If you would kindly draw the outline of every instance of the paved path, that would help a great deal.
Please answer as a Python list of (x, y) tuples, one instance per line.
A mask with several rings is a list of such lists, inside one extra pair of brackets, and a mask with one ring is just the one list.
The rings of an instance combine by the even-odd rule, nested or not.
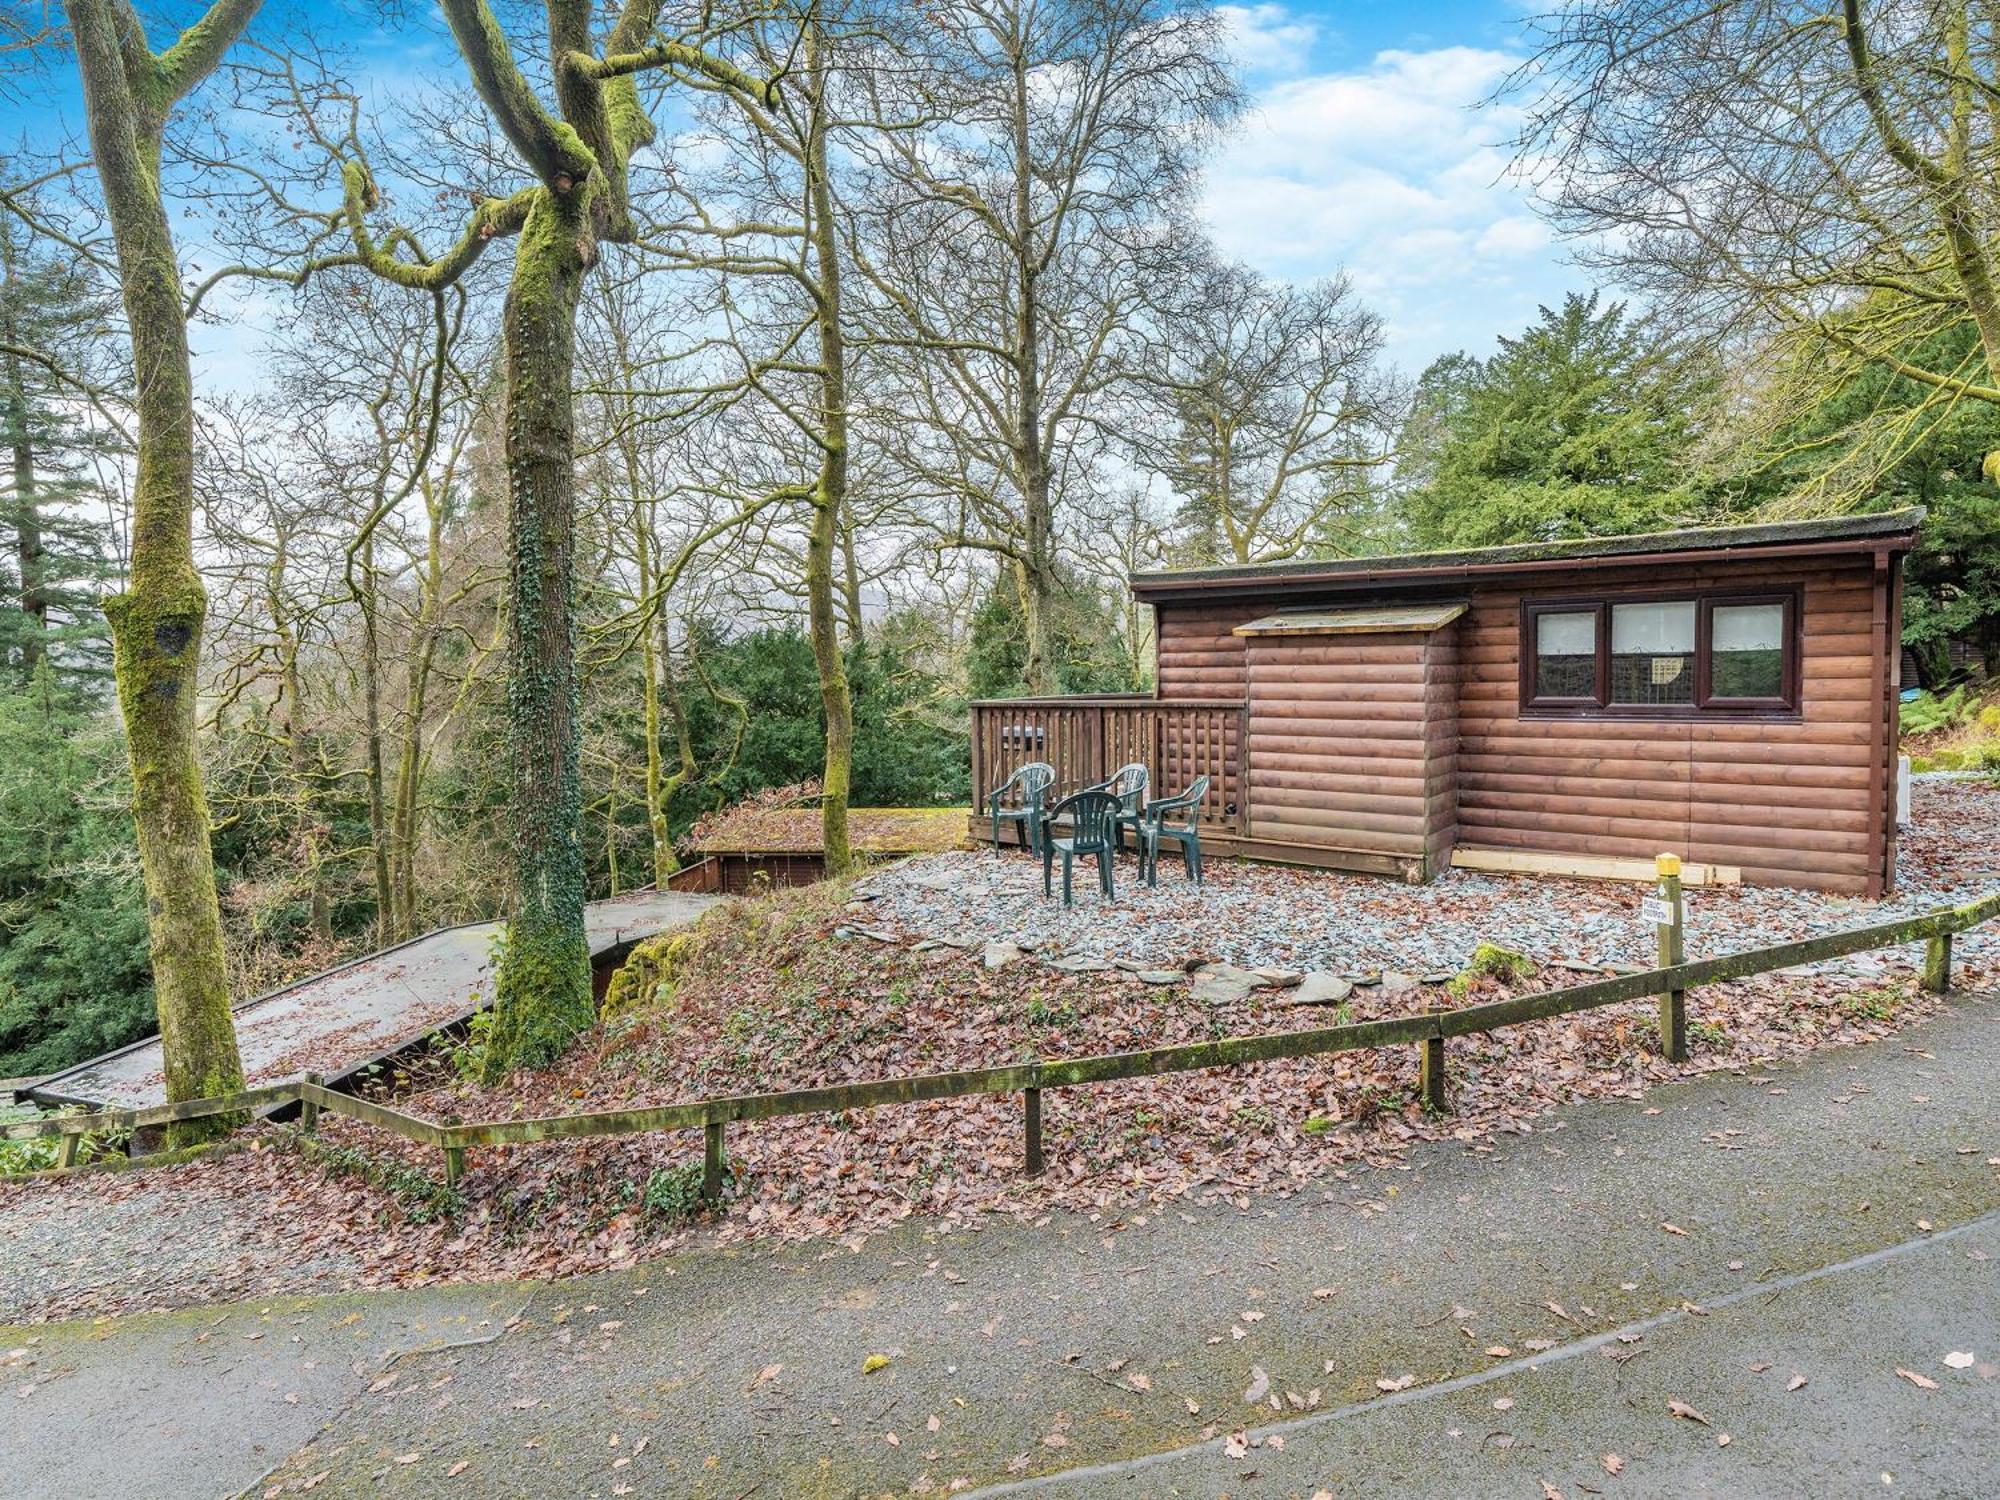
[[(563, 1284), (321, 1299), (0, 1333), (0, 1495), (315, 1493), (769, 1497), (968, 1493), (1078, 1496), (1547, 1495), (1992, 1495), (2000, 1485), (2000, 1121), (2000, 1003), (1965, 999), (1946, 1016), (1885, 1043), (1568, 1110), (1490, 1148), (1473, 1141), (1426, 1150), (1405, 1169), (1356, 1173), (1287, 1202), (1113, 1219), (1066, 1216), (944, 1236), (916, 1228), (847, 1246), (696, 1256)], [(1710, 1425), (1672, 1415), (1670, 1400), (1692, 1406)]]

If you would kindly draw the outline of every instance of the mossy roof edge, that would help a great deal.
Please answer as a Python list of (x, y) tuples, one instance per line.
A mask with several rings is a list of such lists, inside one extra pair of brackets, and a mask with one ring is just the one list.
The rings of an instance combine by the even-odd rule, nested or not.
[(1418, 578), (1431, 573), (1504, 570), (1509, 565), (1566, 561), (1580, 562), (1723, 550), (1751, 550), (1801, 544), (1853, 542), (1860, 546), (1901, 539), (1913, 540), (1926, 513), (1923, 507), (1907, 507), (1889, 512), (1732, 526), (1692, 528), (1466, 549), (1160, 571), (1133, 575), (1134, 593), (1171, 590), (1204, 583), (1250, 584), (1373, 578)]

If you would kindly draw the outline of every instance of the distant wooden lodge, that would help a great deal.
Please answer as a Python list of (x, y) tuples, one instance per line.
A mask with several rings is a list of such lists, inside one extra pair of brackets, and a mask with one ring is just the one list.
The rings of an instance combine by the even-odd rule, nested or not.
[[(818, 805), (781, 807), (738, 805), (707, 821), (684, 846), (692, 861), (668, 881), (671, 889), (742, 894), (763, 887), (787, 887), (814, 883), (826, 875), (820, 811)], [(854, 851), (877, 860), (963, 847), (966, 843), (967, 808), (855, 808), (849, 810), (849, 841)]]
[(985, 701), (972, 706), (973, 786), (984, 791), (1031, 759), (1053, 763), (1064, 795), (1136, 760), (1149, 766), (1155, 796), (1211, 776), (1203, 842), (1218, 852), (1427, 880), (1453, 862), (1550, 870), (1671, 851), (1751, 881), (1878, 896), (1895, 882), (1896, 696), (1900, 671), (1901, 560), (1915, 543), (1921, 509), (1888, 514), (1413, 555), (1160, 572), (1134, 578), (1133, 593), (1156, 609), (1157, 685), (1154, 694)]

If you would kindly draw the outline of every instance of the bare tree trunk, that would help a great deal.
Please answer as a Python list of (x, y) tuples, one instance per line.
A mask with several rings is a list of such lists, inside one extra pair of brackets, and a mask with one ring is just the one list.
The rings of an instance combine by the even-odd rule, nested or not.
[[(656, 604), (657, 616), (641, 633), (642, 696), (642, 721), (645, 746), (644, 797), (650, 838), (654, 885), (663, 890), (680, 867), (669, 831), (668, 802), (684, 777), (666, 777), (661, 746), (661, 673), (672, 673), (666, 611), (663, 599)], [(638, 596), (643, 600), (651, 599), (656, 581), (652, 558), (652, 541), (645, 507), (635, 502), (633, 515)], [(685, 729), (679, 736), (685, 749)], [(638, 480), (633, 476), (635, 500)]]
[(1018, 395), (1016, 453), (1023, 502), (1021, 563), (1025, 635), (1024, 686), (1030, 695), (1046, 695), (1056, 691), (1051, 632), (1056, 581), (1052, 554), (1053, 513), (1051, 507), (1048, 460), (1042, 437), (1040, 292), (1034, 255), (1035, 223), (1032, 190), (1036, 171), (1029, 135), (1031, 103), (1025, 52), (1014, 52), (1013, 107), (1015, 272), (1018, 313), (1016, 359)]
[(404, 712), (390, 827), (391, 883), (398, 923), (395, 939), (410, 937), (418, 926), (414, 869), (421, 791), (425, 771), (424, 738), (429, 683), (436, 655), (444, 607), (443, 501), (428, 478), (421, 481), (426, 510), (426, 549), (419, 614), (406, 672)]
[[(23, 680), (31, 677), (43, 654), (42, 638), (47, 629), (47, 596), (43, 586), (44, 557), (31, 404), (19, 355), (10, 353), (4, 362), (7, 436), (12, 468), (11, 525), (15, 533), (19, 606), (33, 628), (23, 636), (21, 665)], [(18, 295), (13, 237), (10, 229), (0, 229), (0, 256), (4, 256), (7, 287), (4, 323), (0, 323), (0, 334), (10, 346), (19, 347), (24, 341), (15, 319)]]
[(307, 870), (311, 930), (318, 939), (330, 940), (332, 936), (331, 910), (323, 877), (324, 841), (318, 791), (319, 782), (312, 763), (312, 749), (304, 719), (299, 635), (286, 594), (286, 577), (290, 560), (290, 532), (283, 524), (274, 526), (274, 549), (266, 577), (266, 606), (278, 644), (282, 729), (298, 818), (303, 829), (301, 847)]
[[(192, 379), (178, 263), (160, 186), (160, 148), (167, 110), (217, 59), (248, 19), (256, 2), (219, 4), (164, 56), (152, 57), (130, 11), (116, 0), (72, 0), (69, 11), (89, 121), (92, 154), (112, 226), (134, 363), (138, 446), (133, 487), (130, 569), (126, 590), (104, 602), (114, 633), (114, 668), (133, 777), (134, 814), (147, 899), (150, 946), (168, 1100), (224, 1094), (242, 1088), (243, 1073), (230, 1011), (224, 948), (195, 725), (206, 595), (194, 559), (192, 541), (194, 470)], [(227, 1125), (221, 1118), (176, 1130), (178, 1139), (192, 1139)], [(146, 82), (143, 92), (126, 71), (130, 63)]]
[(842, 586), (848, 643), (859, 646), (865, 638), (866, 628), (856, 537), (857, 530), (850, 496), (848, 503), (843, 504), (839, 519), (839, 535), (843, 566)]
[(403, 925), (397, 912), (391, 875), (381, 715), (381, 681), (377, 581), (374, 532), (370, 531), (362, 546), (360, 599), (363, 629), (362, 666), (371, 859), (376, 905), (376, 940), (379, 947), (391, 943)]
[(8, 434), (12, 470), (11, 525), (15, 533), (19, 606), (33, 628), (23, 635), (21, 667), (24, 677), (31, 676), (43, 653), (41, 639), (47, 630), (47, 597), (43, 585), (44, 556), (34, 443), (25, 381), (18, 358), (10, 356), (6, 363), (6, 399)]
[(515, 889), (496, 986), (496, 1023), (485, 1057), (486, 1077), (498, 1080), (514, 1067), (546, 1065), (594, 1018), (590, 969), (584, 924), (585, 866), (581, 845), (580, 697), (574, 642), (574, 424), (572, 386), (577, 312), (590, 235), (586, 187), (570, 193), (539, 193), (522, 228), (504, 315), (507, 420), (506, 457), (510, 483), (511, 647), (509, 698), (512, 812), (516, 842)]

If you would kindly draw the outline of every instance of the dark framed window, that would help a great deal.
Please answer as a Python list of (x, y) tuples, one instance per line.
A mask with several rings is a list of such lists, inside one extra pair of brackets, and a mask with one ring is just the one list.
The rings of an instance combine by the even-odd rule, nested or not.
[(1655, 717), (1706, 715), (1792, 715), (1799, 709), (1799, 598), (1796, 591), (1748, 593), (1687, 591), (1525, 601), (1522, 607), (1520, 646), (1520, 699), (1523, 712), (1545, 715)]

